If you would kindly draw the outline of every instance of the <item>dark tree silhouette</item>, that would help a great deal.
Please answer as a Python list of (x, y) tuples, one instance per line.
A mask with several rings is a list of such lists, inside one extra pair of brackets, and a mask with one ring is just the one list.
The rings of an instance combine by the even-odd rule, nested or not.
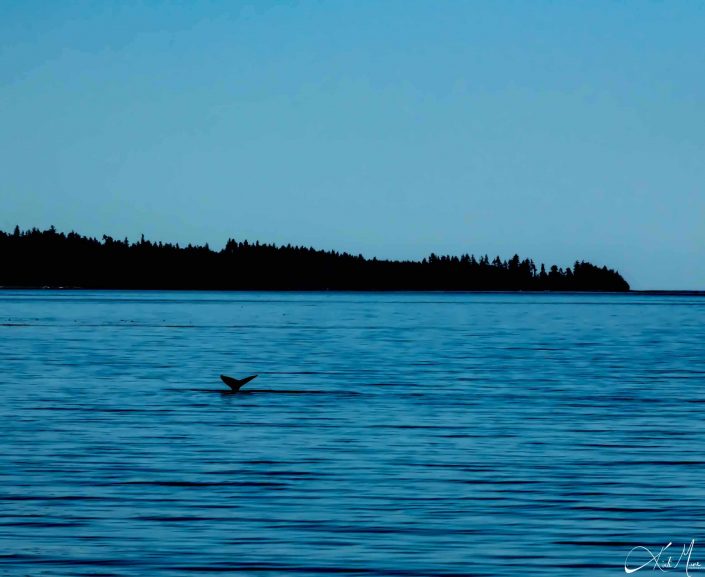
[(63, 287), (137, 289), (290, 290), (347, 290), (542, 291), (629, 291), (629, 285), (617, 271), (579, 261), (564, 270), (553, 264), (547, 274), (543, 262), (539, 270), (533, 261), (515, 255), (506, 262), (497, 257), (492, 261), (485, 255), (478, 260), (472, 255), (440, 256), (433, 253), (421, 261), (389, 261), (303, 247), (241, 242), (229, 238), (222, 251), (212, 251), (208, 245), (180, 247), (169, 243), (154, 243), (141, 236), (140, 241), (133, 244), (104, 235), (101, 241), (74, 233), (58, 233), (53, 227), (43, 232), (35, 228), (23, 232), (17, 226), (11, 234), (0, 231), (0, 287)]

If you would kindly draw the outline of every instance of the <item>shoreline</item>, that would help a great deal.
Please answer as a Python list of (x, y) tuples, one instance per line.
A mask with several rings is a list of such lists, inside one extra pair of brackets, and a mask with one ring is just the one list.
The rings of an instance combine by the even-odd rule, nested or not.
[(260, 289), (233, 289), (211, 288), (198, 289), (180, 288), (129, 288), (115, 287), (23, 286), (0, 286), (0, 291), (43, 291), (108, 291), (131, 292), (213, 292), (246, 293), (254, 292), (263, 293), (383, 293), (426, 294), (549, 294), (597, 294), (630, 295), (679, 296), (705, 297), (705, 290), (660, 290), (654, 289), (619, 291), (588, 290), (584, 291), (568, 290), (465, 290), (443, 289), (434, 290), (410, 289)]

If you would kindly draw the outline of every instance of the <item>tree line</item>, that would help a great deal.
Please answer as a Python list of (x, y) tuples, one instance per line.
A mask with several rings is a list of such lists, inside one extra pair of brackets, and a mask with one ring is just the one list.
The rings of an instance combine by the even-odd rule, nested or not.
[(229, 239), (221, 251), (213, 251), (207, 244), (199, 246), (152, 242), (143, 238), (132, 243), (105, 235), (99, 240), (71, 232), (67, 234), (56, 231), (54, 227), (44, 231), (35, 228), (23, 231), (16, 227), (10, 234), (0, 230), (0, 287), (28, 287), (120, 289), (268, 290), (481, 291), (629, 291), (629, 285), (617, 271), (581, 261), (565, 268), (538, 266), (530, 259), (521, 259), (517, 254), (508, 260), (465, 254), (461, 256), (440, 256), (433, 254), (420, 261), (407, 261), (367, 259), (362, 256), (290, 245), (282, 246)]

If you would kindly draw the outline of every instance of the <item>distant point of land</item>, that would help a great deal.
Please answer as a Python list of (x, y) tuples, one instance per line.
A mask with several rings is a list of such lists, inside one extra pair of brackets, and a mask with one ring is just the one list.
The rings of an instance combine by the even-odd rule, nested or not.
[(421, 261), (402, 261), (367, 259), (362, 256), (288, 245), (280, 246), (229, 239), (222, 250), (214, 251), (207, 246), (188, 246), (143, 240), (134, 243), (105, 236), (100, 240), (71, 232), (67, 234), (58, 232), (52, 227), (44, 232), (36, 229), (22, 231), (17, 226), (12, 233), (0, 232), (0, 287), (25, 287), (113, 289), (217, 290), (456, 291), (594, 291), (617, 292), (629, 291), (629, 285), (617, 271), (577, 260), (572, 267), (545, 266), (515, 255), (508, 260), (465, 254), (461, 256), (438, 256), (433, 254)]

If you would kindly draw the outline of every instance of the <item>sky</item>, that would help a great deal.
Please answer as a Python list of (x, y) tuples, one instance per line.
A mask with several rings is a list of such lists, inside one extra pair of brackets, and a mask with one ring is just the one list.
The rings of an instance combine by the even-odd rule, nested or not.
[(430, 254), (518, 255), (562, 267), (581, 259), (619, 270), (635, 289), (705, 289), (705, 3), (694, 1), (457, 1), (427, 0), (256, 2), (61, 1), (3, 0), (0, 4), (0, 230), (37, 227), (96, 236), (202, 244), (221, 249), (228, 238), (338, 250), (377, 258), (420, 259)]

